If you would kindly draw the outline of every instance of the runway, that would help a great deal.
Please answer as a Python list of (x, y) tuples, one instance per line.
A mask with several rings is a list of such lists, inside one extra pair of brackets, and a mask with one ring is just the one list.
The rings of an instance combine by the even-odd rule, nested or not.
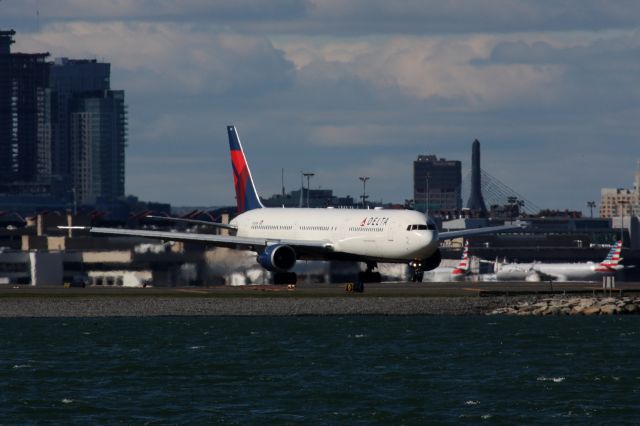
[[(563, 283), (535, 282), (495, 282), (464, 281), (460, 282), (425, 282), (421, 283), (399, 282), (367, 283), (363, 293), (348, 293), (345, 289), (346, 283), (328, 283), (298, 284), (294, 289), (281, 285), (215, 286), (191, 287), (158, 287), (136, 288), (93, 286), (84, 288), (78, 287), (45, 286), (41, 287), (23, 286), (0, 286), (0, 297), (28, 297), (32, 296), (43, 297), (113, 296), (182, 297), (248, 297), (269, 295), (275, 297), (343, 297), (351, 294), (363, 297), (468, 297), (505, 296), (558, 294), (577, 294), (600, 295), (604, 293), (601, 283), (591, 282), (567, 282)], [(606, 294), (619, 295), (630, 293), (640, 293), (640, 282), (618, 282), (615, 289), (606, 290)]]
[[(286, 286), (265, 285), (167, 288), (112, 288), (98, 287), (76, 288), (52, 287), (0, 287), (0, 317), (124, 317), (175, 316), (294, 316), (317, 315), (483, 315), (500, 308), (507, 308), (524, 301), (533, 303), (553, 296), (563, 298), (577, 296), (602, 298), (606, 293), (592, 283), (554, 284), (552, 288), (548, 283), (490, 283), (468, 282), (444, 283), (402, 283), (365, 284), (364, 292), (346, 292), (344, 284), (304, 284), (291, 289)], [(640, 291), (640, 283), (624, 283), (610, 295), (637, 295)]]

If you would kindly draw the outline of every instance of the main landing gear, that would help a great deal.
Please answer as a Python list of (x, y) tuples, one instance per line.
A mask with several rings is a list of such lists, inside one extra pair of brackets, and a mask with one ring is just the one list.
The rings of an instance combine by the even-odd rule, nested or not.
[(376, 262), (367, 262), (367, 267), (365, 271), (358, 274), (358, 281), (365, 283), (381, 283), (381, 274), (378, 272), (373, 272), (373, 269), (378, 267)]
[(293, 272), (277, 272), (273, 274), (273, 283), (277, 285), (283, 285), (281, 284), (288, 285), (290, 284), (295, 285), (297, 282), (297, 274)]
[(358, 279), (356, 285), (359, 291), (363, 291), (364, 287), (364, 283), (381, 283), (381, 275), (378, 271), (374, 272), (373, 269), (378, 267), (376, 262), (366, 262), (367, 267), (366, 270), (358, 273)]
[(412, 282), (422, 282), (424, 275), (424, 271), (423, 266), (421, 262), (416, 260), (414, 260), (409, 263), (409, 266), (411, 270), (411, 277), (410, 277)]

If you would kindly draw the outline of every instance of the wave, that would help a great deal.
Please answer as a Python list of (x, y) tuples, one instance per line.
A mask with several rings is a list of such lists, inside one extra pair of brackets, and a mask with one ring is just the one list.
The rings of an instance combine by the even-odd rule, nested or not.
[(565, 377), (549, 377), (539, 376), (541, 377), (537, 377), (537, 381), (551, 381), (555, 383), (559, 383), (564, 381), (565, 379)]

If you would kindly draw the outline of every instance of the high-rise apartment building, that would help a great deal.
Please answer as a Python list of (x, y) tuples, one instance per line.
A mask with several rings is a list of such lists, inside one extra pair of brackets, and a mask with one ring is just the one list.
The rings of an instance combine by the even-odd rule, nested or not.
[(450, 161), (443, 158), (439, 159), (434, 155), (420, 155), (414, 163), (414, 201), (417, 209), (425, 211), (425, 207), (428, 203), (428, 210), (432, 212), (441, 211), (451, 211), (462, 209), (461, 189), (461, 161)]
[(96, 60), (77, 60), (65, 58), (58, 58), (51, 66), (50, 79), (51, 101), (51, 142), (52, 174), (61, 177), (69, 183), (72, 173), (71, 139), (70, 132), (70, 108), (76, 97), (80, 96), (84, 93), (89, 92), (105, 91), (110, 89), (110, 64), (97, 62)]
[(49, 65), (46, 61), (47, 53), (28, 54), (11, 52), (15, 31), (0, 31), (0, 181), (3, 185), (36, 182), (49, 178), (51, 169), (50, 132), (48, 119), (49, 107), (48, 85), (49, 81)]
[(124, 182), (125, 178), (124, 159), (124, 154), (126, 143), (126, 110), (123, 91), (114, 91), (107, 90), (96, 92), (87, 92), (75, 96), (70, 104), (69, 115), (70, 131), (71, 174), (77, 203), (84, 204), (94, 204), (99, 201), (109, 201), (124, 196)]
[(640, 160), (638, 163), (638, 169), (635, 174), (634, 189), (618, 188), (601, 188), (600, 217), (607, 218), (624, 215), (636, 215), (640, 214)]
[[(0, 31), (0, 193), (5, 195), (6, 205), (11, 205), (11, 196), (18, 197), (30, 195), (58, 200), (69, 203), (74, 192), (78, 204), (94, 204), (99, 201), (109, 203), (124, 195), (124, 151), (126, 143), (126, 110), (123, 91), (110, 91), (110, 64), (91, 60), (57, 59), (54, 63), (46, 62), (47, 53), (28, 54), (12, 53), (10, 48), (16, 33), (12, 31)], [(34, 201), (41, 205), (48, 203), (39, 199)]]

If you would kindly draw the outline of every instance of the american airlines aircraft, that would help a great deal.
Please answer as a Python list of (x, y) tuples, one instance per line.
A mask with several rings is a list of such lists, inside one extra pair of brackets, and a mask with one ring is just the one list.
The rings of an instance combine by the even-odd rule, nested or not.
[(91, 233), (142, 237), (173, 241), (197, 242), (207, 245), (254, 251), (260, 265), (274, 274), (274, 284), (294, 284), (297, 279), (296, 274), (290, 271), (298, 260), (341, 260), (362, 262), (366, 264), (366, 270), (358, 275), (359, 282), (380, 282), (380, 273), (375, 271), (379, 262), (409, 264), (412, 271), (412, 281), (422, 281), (424, 271), (436, 269), (441, 260), (439, 241), (473, 235), (518, 229), (520, 225), (491, 227), (439, 233), (433, 222), (428, 220), (423, 213), (408, 210), (309, 208), (265, 208), (260, 200), (235, 126), (227, 126), (230, 147), (238, 214), (229, 224), (209, 224), (229, 229), (233, 235), (220, 235), (93, 227), (74, 227), (87, 230)]
[(428, 272), (425, 276), (426, 281), (442, 282), (457, 281), (462, 281), (466, 280), (468, 276), (472, 274), (470, 266), (468, 239), (464, 245), (461, 259), (457, 265), (458, 266), (452, 267), (440, 266), (432, 271)]
[(621, 255), (622, 245), (622, 241), (617, 241), (603, 261), (599, 263), (590, 262), (582, 263), (536, 263), (520, 264), (516, 263), (504, 264), (496, 263), (496, 278), (501, 281), (558, 281), (562, 282), (567, 281), (595, 281), (600, 280), (602, 276), (611, 275), (620, 270), (631, 267), (620, 264), (622, 260)]

